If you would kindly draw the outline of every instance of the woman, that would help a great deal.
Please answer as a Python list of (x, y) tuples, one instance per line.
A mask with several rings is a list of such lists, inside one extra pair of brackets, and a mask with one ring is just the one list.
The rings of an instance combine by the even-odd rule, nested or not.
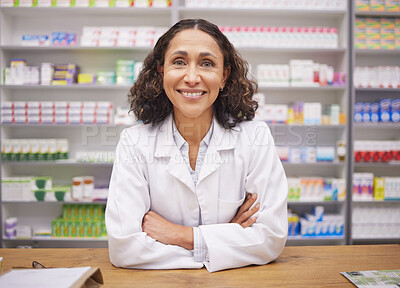
[(153, 50), (145, 59), (143, 69), (132, 88), (130, 97), (131, 111), (144, 123), (124, 130), (116, 150), (116, 158), (111, 178), (106, 214), (110, 259), (115, 266), (129, 268), (157, 269), (198, 268), (205, 266), (210, 272), (253, 264), (265, 264), (277, 258), (285, 246), (287, 234), (287, 182), (268, 127), (264, 123), (252, 121), (257, 105), (252, 99), (256, 85), (247, 76), (247, 63), (241, 58), (232, 45), (216, 26), (204, 20), (189, 19), (178, 22), (158, 40)]

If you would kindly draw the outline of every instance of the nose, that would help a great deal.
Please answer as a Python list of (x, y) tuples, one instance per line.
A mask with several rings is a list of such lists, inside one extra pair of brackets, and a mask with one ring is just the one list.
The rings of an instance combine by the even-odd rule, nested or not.
[(185, 73), (184, 81), (190, 85), (191, 86), (193, 86), (199, 83), (200, 81), (200, 77), (199, 72), (196, 66), (197, 65), (188, 65), (186, 70)]

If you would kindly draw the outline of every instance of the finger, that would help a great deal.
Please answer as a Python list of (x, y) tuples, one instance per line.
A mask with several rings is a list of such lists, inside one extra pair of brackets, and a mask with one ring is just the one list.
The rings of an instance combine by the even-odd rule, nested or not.
[(255, 193), (253, 194), (248, 194), (245, 201), (240, 208), (238, 212), (238, 214), (240, 214), (248, 210), (255, 202), (257, 198), (257, 194)]
[(246, 221), (241, 224), (242, 227), (245, 228), (249, 227), (253, 224), (255, 223), (257, 218), (255, 217), (251, 217), (253, 218), (250, 218)]
[(254, 207), (247, 211), (241, 214), (239, 218), (240, 223), (247, 221), (250, 218), (256, 213), (259, 211), (260, 205), (261, 204), (258, 204), (254, 206)]

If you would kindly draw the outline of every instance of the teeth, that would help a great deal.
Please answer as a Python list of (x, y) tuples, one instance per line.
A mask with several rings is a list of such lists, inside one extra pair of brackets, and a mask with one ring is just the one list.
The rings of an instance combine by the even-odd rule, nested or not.
[(181, 91), (182, 94), (189, 97), (198, 97), (202, 95), (204, 93), (202, 92), (197, 92), (193, 93), (185, 92)]

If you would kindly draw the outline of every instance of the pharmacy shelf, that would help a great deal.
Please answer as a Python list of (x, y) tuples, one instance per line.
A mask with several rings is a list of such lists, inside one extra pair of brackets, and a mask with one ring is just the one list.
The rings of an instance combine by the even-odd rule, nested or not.
[(387, 242), (395, 242), (396, 244), (400, 244), (400, 236), (398, 237), (390, 237), (392, 236), (386, 237), (370, 237), (367, 236), (363, 237), (354, 237), (351, 239), (355, 242), (378, 242), (382, 241)]
[(1, 7), (0, 10), (9, 15), (16, 16), (24, 16), (28, 15), (33, 16), (64, 15), (69, 15), (73, 16), (78, 15), (147, 15), (151, 16), (168, 15), (171, 13), (172, 9), (169, 7), (164, 8), (146, 7), (141, 8), (125, 7)]
[(103, 166), (108, 167), (113, 165), (113, 163), (89, 162), (80, 162), (72, 159), (70, 160), (56, 160), (50, 161), (52, 160), (46, 161), (2, 161), (2, 165), (24, 166), (46, 166), (44, 165), (53, 166)]
[(88, 205), (99, 204), (104, 205), (108, 202), (106, 201), (85, 201), (87, 202), (81, 201), (18, 201), (11, 200), (7, 201), (2, 201), (3, 204), (18, 205), (22, 204), (33, 205), (37, 204), (40, 205), (45, 205), (49, 204), (56, 205), (73, 204), (84, 205)]
[(353, 204), (385, 204), (391, 204), (396, 203), (394, 204), (400, 203), (400, 199), (398, 200), (379, 200), (381, 201), (375, 200), (360, 200), (352, 201)]
[(292, 91), (296, 92), (301, 91), (345, 91), (347, 87), (345, 86), (309, 86), (305, 87), (287, 86), (279, 86), (281, 87), (274, 86), (262, 85), (258, 85), (258, 89), (260, 90), (267, 91)]
[(235, 48), (240, 52), (257, 53), (300, 53), (318, 55), (339, 55), (344, 54), (347, 50), (344, 48), (298, 48), (278, 47), (274, 48), (264, 47), (249, 47), (239, 46)]
[(287, 202), (289, 206), (293, 206), (310, 205), (334, 205), (342, 205), (346, 202), (344, 201), (292, 201), (288, 200), (288, 202)]
[(393, 56), (400, 55), (400, 49), (392, 50), (374, 49), (355, 49), (355, 54), (358, 55), (391, 55)]
[(296, 163), (282, 162), (283, 166), (286, 167), (326, 167), (339, 167), (344, 166), (344, 162), (324, 162), (306, 163)]
[(358, 124), (354, 124), (354, 128), (361, 129), (369, 129), (374, 128), (381, 129), (400, 129), (400, 123), (356, 123)]
[(60, 85), (6, 85), (2, 84), (4, 85), (0, 85), (0, 88), (10, 90), (33, 90), (31, 89), (38, 90), (122, 90), (126, 91), (130, 89), (132, 87), (129, 85), (104, 85), (86, 84), (82, 84)]
[(101, 51), (125, 51), (146, 52), (150, 52), (153, 47), (98, 47), (74, 46), (32, 46), (10, 45), (1, 45), (0, 49), (6, 52), (15, 52), (38, 51), (46, 52), (57, 51), (66, 51), (77, 52), (88, 51), (92, 52)]
[(133, 125), (125, 125), (105, 124), (0, 124), (0, 127), (7, 128), (13, 128), (11, 129), (18, 128), (36, 127), (53, 128), (75, 128), (90, 127), (94, 126), (113, 127), (129, 127)]
[(380, 88), (376, 87), (374, 88), (355, 88), (355, 91), (358, 92), (400, 92), (400, 88)]
[(317, 241), (324, 240), (328, 241), (335, 240), (344, 240), (344, 236), (288, 236), (288, 240), (293, 240), (308, 241), (313, 240)]
[(392, 168), (392, 167), (396, 168), (400, 168), (400, 162), (396, 162), (378, 163), (363, 163), (357, 162), (353, 164), (355, 165), (353, 166), (357, 167), (361, 167), (378, 168), (385, 168), (383, 167), (390, 168), (388, 167)]
[(381, 12), (363, 11), (356, 11), (355, 14), (356, 16), (360, 16), (377, 17), (400, 17), (400, 12)]
[(302, 9), (279, 9), (257, 8), (244, 8), (240, 7), (234, 8), (217, 7), (207, 8), (197, 7), (199, 8), (191, 7), (179, 7), (178, 12), (183, 16), (189, 16), (193, 14), (199, 15), (204, 14), (208, 15), (213, 14), (222, 15), (243, 15), (244, 12), (246, 15), (257, 16), (288, 16), (315, 17), (319, 18), (323, 17), (334, 18), (338, 18), (343, 17), (347, 12), (343, 10), (324, 10), (316, 9), (310, 10)]
[(277, 123), (268, 123), (266, 124), (270, 127), (275, 127), (273, 128), (279, 127), (298, 128), (296, 127), (304, 128), (315, 127), (319, 129), (342, 129), (346, 128), (346, 125), (321, 125), (295, 124)]
[(96, 242), (107, 242), (107, 238), (105, 237), (55, 237), (47, 236), (49, 237), (43, 236), (36, 236), (28, 238), (7, 238), (3, 236), (3, 241), (10, 241), (14, 242), (19, 241), (65, 241), (89, 242), (93, 241)]

